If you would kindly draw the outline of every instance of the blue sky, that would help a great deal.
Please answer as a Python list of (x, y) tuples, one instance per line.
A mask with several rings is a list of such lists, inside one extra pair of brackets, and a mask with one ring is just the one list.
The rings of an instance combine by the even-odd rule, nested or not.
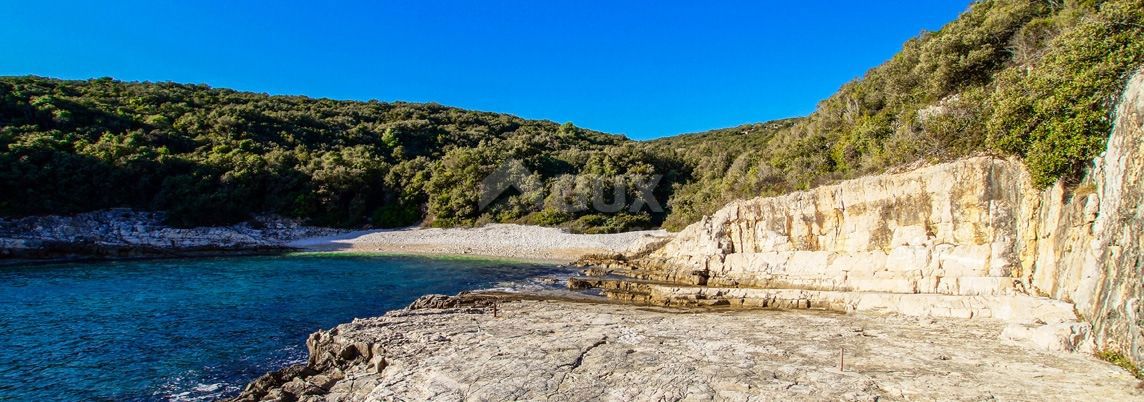
[(0, 0), (0, 75), (36, 75), (74, 79), (108, 76), (123, 80), (188, 82), (259, 92), (343, 99), (429, 102), (557, 121), (642, 139), (809, 114), (817, 102), (894, 54), (905, 41), (923, 30), (937, 30), (968, 7), (968, 0), (899, 2), (781, 1), (676, 2), (672, 1), (373, 1), (351, 2), (299, 1), (256, 2), (252, 1), (180, 2), (163, 0), (98, 2)]

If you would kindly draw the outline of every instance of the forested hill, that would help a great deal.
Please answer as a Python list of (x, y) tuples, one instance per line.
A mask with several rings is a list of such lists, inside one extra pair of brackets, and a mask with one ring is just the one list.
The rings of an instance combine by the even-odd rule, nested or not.
[[(532, 213), (513, 198), (487, 211), (477, 211), (478, 182), (502, 161), (518, 159), (545, 178), (588, 171), (623, 172), (636, 167), (649, 171), (668, 167), (642, 165), (648, 157), (632, 155), (634, 143), (623, 138), (545, 121), (527, 120), (503, 114), (474, 112), (432, 104), (356, 102), (256, 94), (202, 86), (165, 83), (126, 83), (107, 79), (68, 81), (32, 77), (0, 78), (0, 193), (0, 213), (11, 215), (66, 213), (113, 207), (129, 207), (169, 211), (174, 225), (228, 224), (258, 212), (272, 212), (333, 226), (393, 226), (417, 223), (428, 213), (438, 225), (472, 224), (479, 220), (514, 221)], [(573, 217), (549, 217), (549, 224), (565, 222)]]
[[(1077, 177), (1102, 148), (1110, 129), (1112, 106), (1127, 76), (1144, 63), (1144, 0), (981, 0), (939, 31), (924, 33), (906, 43), (898, 54), (820, 103), (810, 116), (645, 142), (547, 122), (426, 104), (339, 101), (254, 94), (192, 85), (117, 82), (113, 80), (67, 81), (30, 77), (0, 78), (0, 216), (77, 212), (115, 206), (168, 211), (173, 225), (232, 223), (262, 211), (309, 219), (313, 224), (348, 227), (404, 225), (422, 221), (439, 226), (508, 222), (558, 225), (584, 231), (612, 231), (660, 225), (676, 230), (734, 199), (776, 194), (870, 173), (919, 160), (936, 161), (981, 153), (1021, 156), (1039, 185)], [(634, 201), (639, 177), (662, 174), (655, 196), (668, 210), (604, 213), (589, 209), (593, 179), (619, 177), (627, 184), (629, 205)], [(522, 163), (507, 174), (527, 187), (499, 198), (490, 208), (480, 208), (480, 181), (512, 159)]]

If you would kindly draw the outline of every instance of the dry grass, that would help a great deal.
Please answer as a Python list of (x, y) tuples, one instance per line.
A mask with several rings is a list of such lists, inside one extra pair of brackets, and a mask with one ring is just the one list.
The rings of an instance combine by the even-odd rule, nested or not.
[(1138, 379), (1144, 380), (1144, 373), (1126, 356), (1122, 353), (1118, 351), (1110, 349), (1106, 349), (1096, 352), (1096, 357), (1126, 370)]

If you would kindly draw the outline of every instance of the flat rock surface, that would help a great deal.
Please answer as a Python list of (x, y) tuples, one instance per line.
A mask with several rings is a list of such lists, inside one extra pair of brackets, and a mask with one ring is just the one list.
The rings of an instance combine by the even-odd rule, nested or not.
[[(351, 344), (384, 357), (384, 364), (361, 360), (344, 364), (337, 377), (345, 376), (318, 395), (302, 396), (308, 400), (753, 400), (1141, 400), (1144, 395), (1129, 373), (1085, 354), (1037, 351), (998, 339), (1004, 324), (989, 320), (936, 319), (859, 313), (848, 315), (811, 311), (743, 310), (690, 310), (554, 301), (501, 302), (495, 319), (489, 307), (397, 311), (382, 317), (355, 320), (324, 334), (327, 351)], [(844, 370), (839, 371), (840, 353), (844, 358)]]

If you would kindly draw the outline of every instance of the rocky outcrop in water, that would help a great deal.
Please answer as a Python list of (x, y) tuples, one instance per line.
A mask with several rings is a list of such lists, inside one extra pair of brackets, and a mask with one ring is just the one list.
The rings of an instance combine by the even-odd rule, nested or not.
[(1105, 154), (1094, 162), (1088, 178), (1078, 185), (1059, 184), (1047, 189), (1034, 188), (1021, 162), (980, 156), (901, 173), (868, 177), (787, 195), (734, 202), (686, 229), (662, 247), (641, 257), (595, 262), (587, 277), (572, 280), (572, 287), (602, 287), (611, 298), (672, 305), (745, 305), (891, 311), (910, 315), (1002, 318), (1015, 324), (1004, 333), (1008, 338), (1026, 338), (1046, 349), (1112, 349), (1131, 356), (1137, 364), (1144, 363), (1144, 285), (1141, 275), (1144, 265), (1144, 113), (1144, 74), (1131, 79), (1118, 107), (1116, 123)]
[(259, 216), (248, 222), (226, 227), (173, 228), (163, 224), (165, 218), (162, 213), (118, 209), (85, 213), (69, 216), (52, 216), (11, 219), (0, 219), (0, 258), (9, 259), (108, 257), (112, 258), (169, 256), (218, 253), (222, 252), (282, 250), (289, 241), (300, 238), (335, 234), (335, 230), (304, 226), (292, 220), (271, 216)]

